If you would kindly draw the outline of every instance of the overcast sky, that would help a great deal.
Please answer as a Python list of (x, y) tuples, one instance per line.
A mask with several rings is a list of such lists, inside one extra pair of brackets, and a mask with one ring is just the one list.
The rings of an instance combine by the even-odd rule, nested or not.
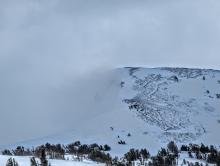
[[(60, 112), (67, 110), (72, 110), (76, 102), (82, 104), (78, 101), (78, 89), (82, 82), (90, 82), (89, 86), (93, 89), (97, 84), (97, 78), (101, 82), (98, 77), (94, 80), (93, 76), (102, 71), (124, 66), (143, 66), (150, 67), (165, 66), (211, 68), (220, 69), (220, 0), (100, 0), (0, 0), (0, 7), (0, 120), (0, 145), (23, 140), (50, 133), (58, 131), (58, 124), (55, 130), (52, 122), (48, 123), (54, 111)], [(82, 92), (80, 101), (84, 100), (86, 95), (95, 93), (92, 89), (87, 89)], [(44, 132), (39, 126), (43, 125), (47, 126)], [(44, 118), (39, 125), (38, 117)]]

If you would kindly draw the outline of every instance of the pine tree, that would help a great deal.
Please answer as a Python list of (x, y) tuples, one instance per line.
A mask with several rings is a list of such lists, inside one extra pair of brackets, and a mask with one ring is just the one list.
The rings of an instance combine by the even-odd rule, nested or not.
[(16, 162), (14, 158), (9, 158), (6, 164), (6, 166), (19, 166), (17, 162)]
[(111, 149), (111, 147), (106, 144), (104, 146), (104, 151), (110, 151)]
[(30, 159), (31, 165), (32, 166), (38, 166), (37, 161), (36, 163), (35, 157), (33, 157)]
[(148, 159), (150, 157), (150, 153), (145, 149), (141, 149), (140, 154), (141, 154), (143, 159)]
[(41, 160), (41, 166), (48, 166), (48, 162), (46, 158), (45, 148), (44, 150), (43, 148), (41, 151), (40, 162)]
[(174, 154), (174, 155), (178, 156), (178, 148), (176, 144), (172, 141), (170, 142), (169, 142), (167, 146), (168, 150)]
[(12, 158), (9, 158), (7, 161), (6, 166), (13, 166), (13, 163)]

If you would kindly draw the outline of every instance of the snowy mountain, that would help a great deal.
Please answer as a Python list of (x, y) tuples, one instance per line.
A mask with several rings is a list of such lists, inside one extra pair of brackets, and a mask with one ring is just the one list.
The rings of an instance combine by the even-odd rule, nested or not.
[[(220, 100), (219, 96), (220, 90), (220, 72), (212, 70), (191, 69), (181, 68), (166, 68), (152, 69), (130, 68), (126, 69), (129, 73), (128, 79), (123, 82), (124, 87), (123, 94), (130, 90), (135, 94), (131, 96), (124, 96), (124, 102), (128, 105), (129, 109), (149, 125), (157, 126), (162, 132), (158, 135), (162, 141), (173, 140), (177, 142), (185, 142), (194, 141), (208, 135), (216, 137), (219, 135), (214, 135), (220, 126), (219, 121), (219, 113)], [(132, 82), (132, 84), (126, 86), (126, 82)]]
[[(103, 105), (107, 105), (106, 110), (91, 110), (95, 112), (82, 120), (82, 123), (77, 126), (73, 126), (71, 130), (66, 131), (51, 136), (15, 144), (16, 145), (32, 146), (47, 142), (58, 143), (69, 143), (73, 141), (79, 140), (84, 143), (89, 143), (108, 144), (112, 147), (111, 154), (121, 156), (131, 148), (146, 148), (152, 153), (156, 153), (158, 149), (167, 144), (169, 141), (174, 140), (177, 144), (186, 143), (201, 143), (219, 145), (220, 115), (220, 71), (215, 70), (199, 69), (177, 68), (140, 68), (128, 67), (116, 69), (112, 72), (112, 76), (104, 92), (97, 91), (94, 95), (95, 102)], [(125, 145), (117, 143), (121, 141), (125, 141)], [(113, 92), (114, 96), (108, 97)]]

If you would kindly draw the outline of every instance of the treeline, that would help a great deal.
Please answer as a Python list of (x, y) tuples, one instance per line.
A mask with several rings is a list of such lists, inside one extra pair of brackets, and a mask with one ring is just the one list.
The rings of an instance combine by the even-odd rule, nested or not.
[(71, 144), (68, 144), (65, 148), (67, 154), (71, 154), (75, 156), (80, 160), (80, 158), (85, 157), (94, 161), (100, 162), (108, 164), (111, 164), (112, 158), (109, 153), (106, 153), (106, 152), (111, 150), (111, 148), (110, 146), (106, 144), (103, 146), (104, 145), (99, 145), (95, 143), (93, 144), (88, 145), (86, 144), (82, 144), (78, 141), (75, 142)]
[[(177, 145), (172, 141), (168, 143), (166, 148), (162, 148), (158, 151), (157, 155), (151, 156), (147, 149), (130, 149), (122, 158), (114, 157), (114, 158), (107, 152), (111, 150), (111, 147), (107, 145), (99, 145), (95, 143), (90, 145), (86, 144), (82, 144), (78, 141), (67, 145), (55, 144), (46, 143), (45, 145), (42, 145), (35, 148), (29, 149), (19, 146), (13, 150), (7, 150), (7, 149), (2, 152), (3, 155), (26, 156), (33, 156), (31, 159), (31, 166), (48, 166), (50, 165), (47, 159), (59, 159), (66, 160), (65, 155), (73, 155), (76, 159), (80, 161), (84, 158), (92, 160), (97, 162), (104, 163), (108, 166), (134, 166), (137, 161), (140, 165), (149, 166), (177, 166), (178, 164), (190, 166), (204, 166), (200, 163), (197, 162), (193, 163), (185, 160), (184, 158), (183, 163), (178, 163), (179, 159), (181, 153), (188, 153), (189, 158), (197, 159), (211, 164), (215, 164), (216, 166), (220, 166), (220, 153), (216, 147), (212, 146), (205, 146), (204, 144), (198, 145), (195, 144), (183, 145), (178, 149)], [(8, 163), (15, 163), (11, 166), (18, 166), (17, 162), (10, 157)], [(35, 158), (40, 159), (40, 164), (36, 162)]]
[[(132, 149), (127, 153), (124, 156), (124, 161), (121, 163), (127, 166), (133, 166), (136, 161), (140, 161), (139, 162), (140, 165), (149, 166), (175, 166), (179, 165), (190, 166), (206, 166), (209, 164), (213, 164), (216, 166), (220, 166), (220, 152), (217, 148), (212, 145), (210, 146), (205, 146), (204, 144), (198, 145), (196, 144), (182, 145), (179, 150), (177, 146), (172, 140), (171, 142), (169, 142), (166, 148), (161, 148), (155, 156), (150, 156), (150, 154), (146, 149), (138, 150)], [(202, 164), (202, 162), (192, 162), (186, 161), (186, 159), (183, 160), (182, 163), (177, 163), (181, 161), (182, 160), (179, 160), (180, 155), (184, 153), (188, 153), (188, 157), (196, 159), (200, 161), (203, 161), (207, 164)]]
[(183, 152), (188, 152), (188, 156), (191, 158), (195, 158), (199, 160), (203, 160), (207, 162), (208, 163), (213, 164), (217, 164), (215, 165), (220, 166), (220, 153), (217, 148), (216, 149), (213, 145), (209, 146), (205, 146), (204, 144), (199, 145), (195, 144), (190, 144), (188, 145), (182, 145), (180, 149)]
[[(45, 149), (41, 149), (41, 151), (39, 155), (39, 158), (40, 162), (39, 162), (34, 158), (36, 157), (31, 157), (30, 160), (30, 166), (50, 166), (52, 165), (48, 162), (46, 154)], [(6, 163), (6, 166), (19, 166), (18, 162), (13, 158), (12, 157), (8, 159)], [(7, 152), (9, 152), (8, 149)]]
[[(113, 160), (109, 153), (105, 153), (111, 150), (111, 148), (108, 144), (103, 145), (99, 145), (95, 143), (89, 145), (85, 144), (81, 144), (80, 141), (76, 141), (76, 142), (69, 144), (65, 146), (60, 144), (53, 144), (47, 143), (44, 145), (38, 146), (35, 148), (30, 149), (28, 148), (24, 148), (23, 146), (19, 146), (16, 148), (12, 150), (5, 149), (2, 152), (3, 155), (14, 156), (34, 156), (31, 161), (32, 162), (37, 164), (35, 157), (41, 159), (41, 163), (43, 162), (47, 163), (45, 166), (49, 165), (45, 158), (52, 159), (58, 159), (65, 160), (65, 154), (69, 154), (75, 156), (78, 161), (82, 160), (83, 158), (87, 158), (92, 160), (98, 162), (109, 164), (111, 164), (112, 160)], [(9, 159), (12, 160), (12, 158)]]
[(178, 148), (176, 144), (172, 141), (167, 145), (167, 148), (161, 148), (161, 150), (159, 150), (156, 156), (151, 156), (149, 152), (145, 149), (137, 150), (139, 149), (132, 149), (124, 155), (124, 160), (121, 164), (124, 166), (131, 166), (135, 165), (135, 161), (139, 161), (140, 165), (151, 166), (176, 166), (177, 162), (178, 154)]

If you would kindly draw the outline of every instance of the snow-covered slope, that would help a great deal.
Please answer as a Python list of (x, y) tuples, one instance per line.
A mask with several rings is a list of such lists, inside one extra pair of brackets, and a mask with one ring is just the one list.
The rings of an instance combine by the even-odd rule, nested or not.
[[(70, 155), (68, 158), (68, 160), (63, 160), (49, 159), (48, 162), (53, 166), (104, 166), (105, 164), (98, 163), (90, 161), (85, 159), (82, 161), (77, 161), (72, 159)], [(6, 156), (0, 155), (0, 165), (2, 166), (6, 165), (8, 159), (12, 157), (13, 158), (14, 158), (17, 163), (22, 166), (30, 166), (30, 160), (31, 156)], [(197, 162), (200, 164), (211, 166), (215, 166), (215, 164), (209, 164), (206, 162), (202, 160), (200, 160), (193, 158), (189, 158), (187, 153), (181, 153), (179, 158), (178, 159), (178, 166), (186, 166), (188, 165), (187, 162), (193, 163)], [(139, 161), (136, 161), (135, 166), (138, 165), (136, 166), (140, 165), (140, 163)], [(36, 158), (36, 160), (39, 164), (40, 163), (39, 159)], [(183, 160), (187, 161), (186, 162), (186, 164), (183, 163)]]
[[(61, 160), (49, 159), (48, 162), (53, 166), (74, 166), (72, 165), (81, 166), (104, 166), (104, 164), (98, 164), (94, 162), (87, 160), (79, 161), (75, 161), (71, 159), (71, 156), (67, 158), (70, 160)], [(20, 166), (30, 166), (30, 160), (31, 156), (6, 156), (0, 155), (0, 166), (2, 166), (6, 165), (8, 159), (12, 157), (12, 158), (16, 159), (15, 160), (19, 165)], [(36, 158), (36, 160), (39, 164), (40, 163), (39, 159)]]
[[(126, 152), (131, 148), (146, 148), (152, 153), (156, 153), (161, 146), (166, 145), (168, 141), (173, 140), (178, 143), (202, 143), (219, 145), (220, 117), (220, 90), (220, 71), (200, 69), (174, 68), (122, 68), (114, 70), (112, 79), (104, 92), (98, 92), (94, 96), (97, 103), (106, 104), (108, 108), (101, 110), (88, 110), (95, 113), (84, 119), (77, 126), (73, 126), (71, 130), (51, 136), (21, 143), (18, 145), (36, 145), (47, 142), (58, 143), (69, 143), (78, 140), (84, 143), (91, 143), (108, 144), (112, 147), (111, 154), (120, 156)], [(114, 100), (109, 100), (108, 96), (112, 91), (117, 92), (113, 95)], [(118, 145), (119, 140), (125, 141), (127, 145)]]
[[(207, 140), (212, 142), (209, 143), (218, 143), (218, 135), (216, 133), (220, 127), (219, 118), (220, 120), (220, 110), (219, 112), (220, 100), (218, 96), (220, 92), (220, 72), (212, 70), (189, 69), (183, 68), (168, 68), (152, 69), (128, 68), (129, 74), (130, 76), (126, 77), (122, 94), (126, 94), (126, 91), (134, 91), (131, 96), (127, 95), (123, 96), (125, 102), (134, 113), (149, 125), (156, 126), (161, 131), (159, 134), (160, 140), (165, 141), (172, 139), (178, 142), (185, 142), (194, 141), (200, 139), (205, 141)], [(126, 86), (126, 81), (129, 84)], [(206, 136), (209, 138), (204, 139)]]

